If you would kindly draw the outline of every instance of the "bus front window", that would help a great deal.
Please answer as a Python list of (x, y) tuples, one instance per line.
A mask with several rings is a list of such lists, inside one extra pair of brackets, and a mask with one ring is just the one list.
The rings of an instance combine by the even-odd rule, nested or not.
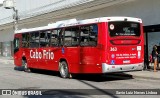
[(109, 30), (109, 33), (111, 37), (122, 36), (135, 36), (139, 37), (140, 35), (140, 24), (135, 22), (131, 22), (121, 21), (116, 22), (118, 21), (114, 22), (109, 22), (108, 26)]
[(13, 45), (14, 43), (14, 53), (16, 53), (19, 49), (19, 38), (15, 38), (14, 41)]

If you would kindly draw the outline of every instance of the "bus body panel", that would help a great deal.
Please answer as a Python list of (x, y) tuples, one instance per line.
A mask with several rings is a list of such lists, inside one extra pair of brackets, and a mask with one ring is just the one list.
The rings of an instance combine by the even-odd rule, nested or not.
[(97, 47), (81, 47), (80, 52), (80, 67), (79, 71), (83, 73), (97, 73), (101, 72), (101, 67), (100, 60), (101, 56), (99, 52), (99, 48), (98, 50)]
[[(115, 38), (111, 38), (109, 35), (109, 33), (107, 30), (107, 43), (105, 53), (107, 55), (106, 62), (104, 63), (102, 63), (102, 67), (103, 73), (114, 72), (122, 72), (126, 71), (141, 70), (143, 69), (144, 59), (144, 44), (143, 31), (143, 27), (141, 23), (140, 26), (140, 31), (141, 29), (140, 35), (141, 33), (140, 37), (134, 38), (136, 37), (128, 36), (119, 37)], [(112, 41), (116, 41), (120, 43), (121, 44), (116, 45), (112, 45), (114, 44), (110, 42)], [(124, 41), (129, 45), (123, 45), (122, 41)], [(108, 25), (108, 23), (106, 24)], [(108, 27), (110, 26), (106, 26)], [(138, 42), (139, 40), (139, 44)]]
[[(22, 64), (22, 57), (26, 58), (29, 69), (30, 68), (44, 69), (48, 70), (59, 71), (59, 62), (63, 60), (67, 62), (70, 74), (71, 73), (99, 73), (118, 72), (140, 70), (141, 70), (143, 66), (144, 56), (144, 46), (143, 29), (142, 22), (140, 25), (140, 35), (139, 37), (131, 36), (118, 36), (113, 37), (108, 34), (110, 34), (109, 29), (112, 27), (109, 27), (109, 22), (100, 22), (95, 24), (99, 25), (98, 26), (98, 36), (97, 45), (95, 46), (80, 46), (80, 45), (72, 47), (73, 46), (65, 46), (63, 45), (59, 46), (55, 46), (32, 48), (22, 48), (22, 33), (15, 34), (15, 38), (19, 38), (19, 42), (20, 46), (19, 51), (14, 54), (14, 62), (16, 66), (21, 66)], [(82, 25), (77, 25), (78, 28)], [(124, 41), (127, 45), (123, 44)]]
[[(21, 66), (22, 64), (22, 58), (21, 60), (22, 56), (21, 47), (20, 49), (21, 45), (21, 36), (22, 38), (21, 34), (17, 34), (15, 35), (14, 36), (14, 45), (15, 49), (14, 50), (14, 64), (17, 66)], [(16, 46), (19, 45), (17, 46), (19, 47), (15, 47), (15, 45), (16, 43), (17, 45)]]
[[(36, 68), (40, 69), (53, 70), (58, 71), (59, 55), (61, 54), (60, 50), (61, 52), (60, 48), (57, 47), (53, 48), (47, 47), (49, 48), (43, 48), (33, 49), (29, 49), (29, 54), (27, 55), (31, 55), (27, 58), (29, 59), (29, 63), (28, 64), (30, 68)], [(33, 55), (34, 57), (34, 53), (38, 55), (34, 58)], [(39, 56), (38, 54), (39, 52)]]
[(62, 58), (61, 55), (59, 55), (60, 59), (65, 59), (67, 61), (69, 68), (69, 72), (73, 73), (77, 72), (77, 70), (79, 66), (80, 56), (79, 58), (80, 53), (78, 52), (80, 52), (80, 48), (78, 46), (74, 47), (61, 47), (61, 53), (63, 56)]

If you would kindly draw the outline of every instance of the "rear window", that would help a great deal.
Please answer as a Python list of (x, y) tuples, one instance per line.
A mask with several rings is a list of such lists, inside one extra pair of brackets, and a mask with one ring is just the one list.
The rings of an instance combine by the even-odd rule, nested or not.
[(109, 26), (108, 24), (109, 28), (108, 26), (109, 30), (109, 33), (111, 37), (120, 36), (140, 36), (140, 23), (132, 22), (118, 21), (120, 22), (115, 21), (117, 22), (109, 22)]

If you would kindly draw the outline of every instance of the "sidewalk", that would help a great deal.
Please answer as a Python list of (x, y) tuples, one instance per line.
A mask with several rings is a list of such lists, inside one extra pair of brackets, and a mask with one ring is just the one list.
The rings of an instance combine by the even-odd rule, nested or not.
[(149, 67), (150, 65), (150, 69), (141, 71), (131, 72), (127, 72), (127, 74), (129, 74), (133, 76), (133, 78), (138, 78), (149, 79), (160, 80), (160, 68), (157, 68), (157, 72), (152, 71), (154, 70), (154, 64), (150, 64)]
[(14, 64), (13, 58), (11, 57), (1, 57), (0, 55), (0, 63), (5, 64)]
[(147, 79), (156, 80), (160, 80), (160, 70), (157, 70), (157, 72), (153, 72), (152, 68), (151, 70), (140, 71), (128, 72), (120, 73), (116, 73), (116, 75), (124, 77), (131, 77), (132, 75), (132, 78), (136, 78)]
[[(117, 77), (129, 77), (136, 78), (149, 79), (160, 80), (160, 69), (156, 70), (159, 72), (153, 72), (153, 64), (149, 66), (151, 66), (151, 69), (150, 70), (140, 71), (126, 72), (120, 73), (116, 73), (114, 74), (119, 76)], [(1, 63), (4, 64), (14, 64), (13, 58), (9, 57), (0, 57), (0, 65)]]
[[(119, 77), (127, 77), (125, 78), (129, 77), (132, 78), (130, 77), (135, 78), (147, 79), (156, 80), (160, 80), (160, 68), (157, 68), (157, 72), (155, 72), (153, 71), (154, 67), (153, 69), (154, 65), (155, 64), (150, 64), (149, 67), (150, 65), (150, 69), (139, 71), (126, 72), (118, 73), (114, 73), (114, 75), (117, 75)], [(160, 67), (160, 64), (159, 65)]]

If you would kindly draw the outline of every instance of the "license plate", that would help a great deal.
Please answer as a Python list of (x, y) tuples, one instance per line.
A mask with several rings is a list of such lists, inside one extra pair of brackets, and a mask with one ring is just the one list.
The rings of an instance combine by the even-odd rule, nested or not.
[(123, 60), (123, 63), (130, 63), (130, 60)]

